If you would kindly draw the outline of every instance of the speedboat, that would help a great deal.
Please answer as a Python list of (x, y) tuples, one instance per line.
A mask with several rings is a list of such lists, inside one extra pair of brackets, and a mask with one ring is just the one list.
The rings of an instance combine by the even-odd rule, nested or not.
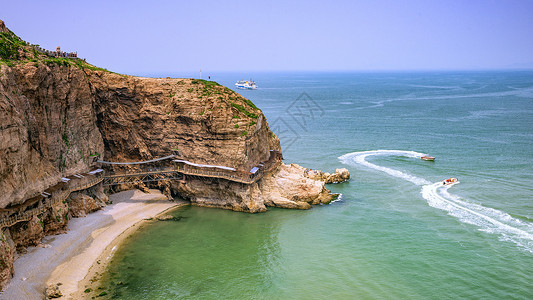
[(443, 185), (452, 185), (450, 184), (458, 183), (458, 179), (456, 178), (450, 178), (443, 180)]
[(421, 159), (427, 161), (434, 161), (435, 159), (435, 157), (429, 156), (422, 156)]

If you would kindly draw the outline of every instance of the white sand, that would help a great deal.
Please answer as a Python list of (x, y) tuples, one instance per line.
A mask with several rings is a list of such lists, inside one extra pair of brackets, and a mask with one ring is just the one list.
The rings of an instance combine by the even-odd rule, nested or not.
[(5, 291), (0, 295), (0, 299), (43, 299), (45, 289), (48, 284), (61, 283), (60, 289), (64, 296), (60, 299), (73, 299), (72, 293), (77, 292), (81, 281), (88, 275), (91, 268), (105, 252), (108, 260), (116, 248), (117, 241), (121, 239), (121, 234), (144, 219), (154, 217), (164, 211), (179, 204), (167, 201), (165, 196), (155, 189), (149, 195), (137, 190), (132, 190), (111, 195), (110, 199), (114, 203), (101, 210), (90, 214), (84, 218), (75, 218), (69, 222), (66, 234), (45, 237), (42, 243), (51, 246), (47, 248), (37, 247), (28, 247), (28, 252), (15, 261), (15, 274)]

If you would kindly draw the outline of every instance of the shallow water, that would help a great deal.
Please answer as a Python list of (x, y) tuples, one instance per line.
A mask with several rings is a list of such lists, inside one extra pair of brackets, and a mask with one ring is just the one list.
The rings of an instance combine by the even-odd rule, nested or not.
[[(438, 73), (261, 73), (254, 76), (260, 87), (256, 91), (239, 91), (264, 111), (271, 126), (281, 139), (286, 162), (294, 162), (310, 168), (330, 171), (340, 167), (347, 167), (353, 176), (350, 182), (328, 186), (332, 191), (342, 193), (342, 200), (306, 211), (271, 209), (267, 213), (252, 215), (221, 210), (192, 207), (174, 211), (183, 218), (178, 222), (157, 222), (143, 227), (118, 251), (104, 281), (104, 288), (117, 298), (128, 299), (222, 298), (239, 299), (407, 298), (412, 299), (528, 299), (533, 295), (533, 144), (533, 72), (443, 72)], [(212, 74), (214, 80), (231, 87), (242, 74)], [(461, 183), (445, 187), (439, 182), (448, 177), (457, 177)], [(437, 156), (435, 163), (419, 160), (421, 154)]]

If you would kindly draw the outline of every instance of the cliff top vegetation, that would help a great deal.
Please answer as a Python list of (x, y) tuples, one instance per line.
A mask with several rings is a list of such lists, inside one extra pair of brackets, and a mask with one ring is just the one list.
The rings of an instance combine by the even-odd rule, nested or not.
[(66, 66), (70, 65), (75, 66), (81, 69), (89, 69), (109, 72), (108, 70), (94, 66), (88, 63), (83, 59), (67, 57), (51, 57), (39, 51), (39, 45), (33, 45), (23, 40), (6, 27), (3, 21), (0, 19), (0, 65), (4, 64), (9, 66), (13, 66), (17, 64), (36, 63), (41, 62), (49, 65), (53, 64)]

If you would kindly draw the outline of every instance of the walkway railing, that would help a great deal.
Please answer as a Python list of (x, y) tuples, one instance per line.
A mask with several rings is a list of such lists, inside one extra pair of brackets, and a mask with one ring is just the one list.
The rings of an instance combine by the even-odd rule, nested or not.
[[(200, 165), (181, 160), (174, 160), (174, 164), (170, 166), (145, 168), (141, 167), (135, 170), (110, 174), (104, 177), (107, 179), (114, 179), (120, 177), (132, 177), (153, 174), (153, 175), (174, 172), (178, 172), (187, 175), (203, 177), (226, 179), (227, 180), (247, 184), (251, 184), (262, 178), (265, 173), (281, 163), (282, 157), (280, 151), (271, 151), (269, 159), (264, 163), (259, 165), (255, 173), (218, 166)], [(99, 163), (118, 165), (137, 165), (141, 166), (147, 162), (156, 162), (173, 158), (176, 156), (166, 156), (166, 157), (145, 161), (125, 163), (98, 161)], [(163, 177), (161, 180), (165, 180)]]
[(40, 205), (37, 207), (27, 211), (23, 210), (19, 211), (15, 214), (11, 214), (9, 217), (0, 219), (0, 227), (9, 227), (19, 222), (24, 221), (29, 221), (35, 216), (43, 213), (54, 205), (67, 199), (71, 193), (89, 188), (101, 182), (105, 178), (101, 177), (97, 177), (87, 182), (78, 184), (70, 186), (66, 189), (53, 193), (49, 201), (46, 201), (44, 205)]
[[(67, 199), (71, 193), (89, 188), (107, 179), (115, 179), (121, 177), (131, 177), (147, 175), (153, 175), (169, 173), (179, 173), (194, 176), (225, 179), (231, 181), (246, 184), (251, 184), (258, 181), (269, 171), (281, 163), (282, 157), (280, 152), (271, 150), (269, 159), (256, 167), (254, 173), (231, 169), (225, 169), (213, 167), (199, 166), (183, 163), (185, 161), (180, 161), (171, 166), (155, 168), (150, 168), (102, 176), (96, 176), (90, 180), (73, 185), (69, 184), (67, 188), (53, 193), (43, 205), (39, 203), (38, 207), (28, 210), (24, 206), (15, 214), (7, 212), (10, 216), (0, 219), (0, 227), (8, 227), (13, 225), (18, 222), (31, 220), (33, 216), (41, 214), (52, 207), (54, 205)], [(175, 156), (169, 156), (159, 159), (149, 161), (154, 162), (172, 158)], [(161, 180), (170, 179), (167, 177), (162, 176)], [(139, 164), (143, 162), (137, 162), (133, 164)]]
[(179, 164), (174, 168), (183, 174), (204, 177), (208, 177), (225, 179), (231, 181), (238, 182), (246, 184), (250, 184), (255, 182), (262, 178), (265, 173), (269, 171), (274, 167), (281, 164), (281, 154), (277, 152), (272, 152), (269, 160), (262, 164), (255, 173), (253, 173), (237, 170), (234, 171), (230, 170), (215, 168), (198, 167), (193, 165), (185, 164)]

